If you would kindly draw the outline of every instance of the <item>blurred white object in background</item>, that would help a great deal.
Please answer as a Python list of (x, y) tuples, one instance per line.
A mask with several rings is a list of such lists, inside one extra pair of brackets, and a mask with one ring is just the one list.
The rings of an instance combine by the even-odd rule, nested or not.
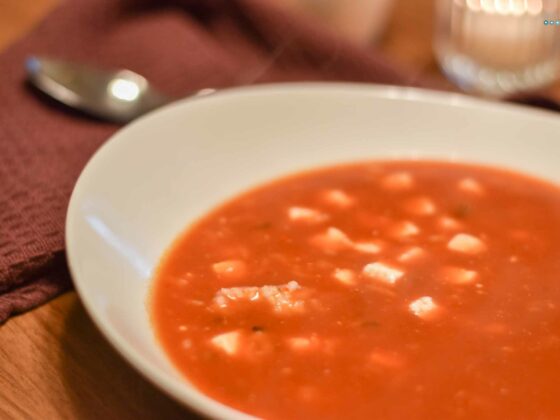
[(314, 16), (319, 18), (333, 29), (346, 38), (354, 42), (365, 44), (376, 41), (386, 28), (393, 6), (395, 0), (274, 0), (278, 3), (293, 10)]
[(462, 88), (488, 95), (498, 96), (541, 87), (554, 81), (558, 76), (560, 68), (560, 0), (436, 0), (436, 23), (434, 45), (437, 58), (446, 75)]

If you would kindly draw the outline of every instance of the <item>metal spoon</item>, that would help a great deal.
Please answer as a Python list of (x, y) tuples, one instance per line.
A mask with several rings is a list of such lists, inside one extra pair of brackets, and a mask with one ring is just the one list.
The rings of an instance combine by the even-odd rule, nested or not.
[[(26, 62), (26, 68), (29, 81), (37, 88), (49, 96), (71, 108), (75, 108), (102, 119), (120, 123), (126, 123), (154, 109), (169, 103), (175, 100), (158, 91), (142, 76), (134, 72), (125, 69), (110, 71), (100, 69), (77, 63), (41, 57), (29, 57)], [(197, 95), (212, 93), (214, 89), (205, 89), (192, 94)]]
[[(143, 76), (126, 69), (111, 71), (103, 70), (82, 64), (42, 57), (29, 57), (26, 62), (27, 75), (30, 82), (42, 92), (60, 102), (72, 108), (76, 108), (89, 114), (105, 120), (120, 123), (126, 123), (152, 110), (175, 100), (156, 90)], [(545, 96), (536, 94), (530, 95), (525, 94), (519, 97), (509, 98), (514, 102), (536, 106), (560, 112), (560, 104), (552, 99)], [(203, 89), (195, 92), (191, 96), (203, 95), (215, 92), (215, 89)]]

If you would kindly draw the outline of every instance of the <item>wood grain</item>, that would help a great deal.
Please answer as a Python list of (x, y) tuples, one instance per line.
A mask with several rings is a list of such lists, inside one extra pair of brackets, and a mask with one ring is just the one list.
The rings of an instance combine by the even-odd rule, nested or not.
[[(0, 328), (0, 419), (108, 419), (195, 418), (193, 414), (180, 407), (139, 376), (106, 342), (89, 319), (74, 293), (69, 293), (37, 309), (12, 319)], [(378, 48), (399, 63), (412, 69), (420, 75), (428, 75), (444, 81), (432, 55), (431, 44), (432, 16), (432, 0), (398, 0), (394, 17), (388, 31)], [(23, 34), (39, 19), (57, 4), (60, 0), (0, 0), (0, 50)], [(560, 100), (560, 84), (547, 91)]]
[(149, 419), (156, 418), (173, 419), (198, 418), (193, 414), (188, 412), (157, 390), (137, 373), (114, 351), (97, 330), (85, 312), (75, 293), (69, 293), (27, 314), (14, 318), (0, 328), (0, 419)]

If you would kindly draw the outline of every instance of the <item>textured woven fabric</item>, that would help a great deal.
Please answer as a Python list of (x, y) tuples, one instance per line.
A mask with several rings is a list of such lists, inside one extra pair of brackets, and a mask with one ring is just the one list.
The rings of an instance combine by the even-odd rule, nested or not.
[(414, 84), (411, 77), (396, 70), (371, 50), (361, 50), (344, 42), (327, 29), (279, 10), (266, 0), (152, 0), (68, 0), (28, 35), (0, 56), (0, 231), (0, 323), (12, 315), (35, 307), (71, 287), (64, 257), (64, 219), (69, 196), (80, 171), (92, 154), (118, 127), (71, 112), (32, 91), (24, 82), (23, 62), (29, 54), (59, 57), (113, 68), (126, 67), (143, 74), (164, 92), (178, 97), (196, 89), (275, 81), (304, 80), (335, 80), (368, 81), (392, 84)]

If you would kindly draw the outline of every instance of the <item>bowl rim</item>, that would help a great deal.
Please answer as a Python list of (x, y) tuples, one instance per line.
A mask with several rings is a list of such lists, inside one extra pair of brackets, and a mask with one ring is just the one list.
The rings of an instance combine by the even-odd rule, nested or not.
[(203, 97), (187, 97), (152, 111), (117, 130), (95, 151), (82, 170), (74, 186), (67, 209), (65, 227), (65, 250), (68, 267), (77, 293), (87, 313), (104, 337), (122, 358), (151, 383), (181, 404), (205, 416), (243, 420), (256, 418), (218, 402), (185, 382), (183, 386), (178, 385), (169, 379), (168, 375), (154, 365), (146, 361), (142, 355), (131, 346), (111, 324), (104, 322), (92, 299), (85, 291), (76, 266), (75, 224), (80, 212), (79, 204), (83, 189), (84, 180), (106, 153), (110, 153), (116, 141), (127, 134), (134, 127), (151, 122), (163, 114), (188, 106), (195, 106), (199, 101), (216, 100), (226, 97), (242, 95), (270, 95), (292, 93), (304, 93), (312, 95), (319, 93), (340, 93), (370, 96), (377, 99), (393, 100), (437, 104), (468, 109), (482, 109), (489, 112), (505, 112), (554, 122), (560, 125), (560, 121), (553, 112), (520, 104), (506, 103), (470, 97), (463, 94), (429, 90), (420, 88), (366, 83), (338, 82), (296, 82), (292, 83), (274, 83), (227, 88)]

